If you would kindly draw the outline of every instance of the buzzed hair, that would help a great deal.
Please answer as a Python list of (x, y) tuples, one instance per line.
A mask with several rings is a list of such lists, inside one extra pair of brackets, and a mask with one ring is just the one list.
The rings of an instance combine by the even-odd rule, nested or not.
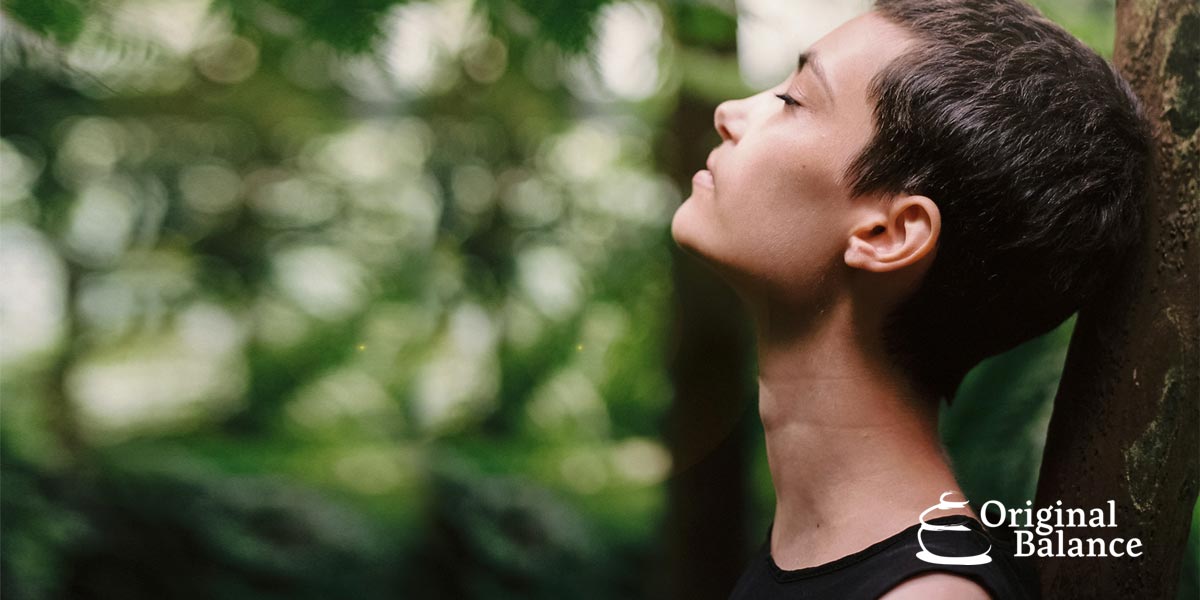
[(1108, 284), (1108, 278), (1140, 243), (1143, 233), (1143, 199), (1152, 156), (1149, 127), (1134, 92), (1109, 62), (1020, 0), (876, 0), (878, 14), (915, 35), (915, 47), (886, 66), (873, 80), (868, 95), (874, 103), (874, 135), (844, 174), (855, 193), (907, 193), (928, 196), (939, 208), (942, 224), (937, 254), (918, 289), (887, 315), (884, 342), (895, 362), (910, 374), (919, 391), (950, 401), (966, 373), (978, 362), (1056, 327)]

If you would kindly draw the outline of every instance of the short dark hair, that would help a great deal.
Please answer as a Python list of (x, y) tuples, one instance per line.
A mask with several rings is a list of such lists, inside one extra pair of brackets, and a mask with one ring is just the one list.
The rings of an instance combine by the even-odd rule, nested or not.
[(1107, 284), (1107, 278), (1142, 240), (1144, 192), (1151, 161), (1150, 131), (1134, 93), (1110, 63), (1020, 0), (876, 0), (876, 12), (915, 35), (915, 47), (893, 61), (874, 78), (868, 95), (874, 103), (874, 137), (847, 168), (846, 179), (855, 193), (909, 193), (927, 196), (937, 204), (943, 221), (936, 257), (916, 291), (894, 308), (885, 321), (884, 342), (893, 359), (910, 374), (919, 391), (951, 401), (965, 374), (982, 359), (1009, 349), (1060, 324)]

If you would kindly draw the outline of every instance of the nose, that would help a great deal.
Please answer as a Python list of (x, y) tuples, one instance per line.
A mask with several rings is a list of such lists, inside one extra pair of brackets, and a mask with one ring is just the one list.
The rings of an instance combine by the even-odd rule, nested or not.
[(745, 119), (744, 100), (730, 100), (720, 103), (714, 113), (714, 124), (716, 129), (723, 141), (729, 141), (735, 143), (740, 139), (744, 130)]

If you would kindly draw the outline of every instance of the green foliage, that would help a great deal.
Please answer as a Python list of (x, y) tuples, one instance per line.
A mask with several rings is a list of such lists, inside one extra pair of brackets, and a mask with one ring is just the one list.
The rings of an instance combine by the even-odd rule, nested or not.
[(736, 16), (709, 3), (698, 1), (672, 2), (671, 7), (680, 43), (685, 46), (711, 49), (717, 51), (728, 51), (736, 49)]
[(1030, 0), (1043, 14), (1063, 27), (1104, 57), (1111, 59), (1115, 35), (1114, 0)]
[(70, 597), (75, 598), (390, 598), (397, 592), (395, 548), (372, 531), (362, 517), (326, 501), (309, 490), (263, 476), (235, 477), (158, 468), (129, 471), (119, 465), (99, 465), (93, 474), (44, 473), (25, 465), (8, 461), (4, 470), (4, 596), (12, 598)]
[[(381, 19), (391, 7), (406, 0), (344, 0), (340, 2), (311, 2), (303, 0), (266, 0), (269, 4), (298, 19), (304, 24), (305, 33), (312, 38), (326, 42), (336, 48), (357, 53), (367, 50), (379, 34)], [(252, 22), (256, 3), (249, 3), (236, 0), (222, 0), (223, 5), (248, 22)]]
[(578, 53), (585, 51), (595, 32), (594, 22), (601, 8), (613, 0), (478, 0), (488, 8), (489, 13), (501, 18), (505, 18), (505, 14), (515, 10), (523, 11), (537, 23), (537, 35), (553, 42), (569, 52)]
[[(0, 563), (5, 598), (310, 597), (626, 598), (651, 596), (662, 570), (661, 526), (672, 465), (660, 431), (671, 392), (665, 369), (671, 272), (667, 222), (680, 192), (663, 173), (661, 150), (681, 93), (712, 101), (748, 92), (733, 57), (737, 17), (721, 4), (694, 0), (634, 7), (662, 20), (662, 31), (644, 42), (652, 86), (619, 90), (587, 52), (600, 38), (604, 12), (631, 8), (604, 0), (482, 0), (478, 2), (316, 1), (110, 2), (5, 0), (4, 13), (33, 32), (3, 39), (0, 117), (0, 224), (8, 288), (21, 290), (5, 332), (0, 429)], [(970, 494), (1007, 499), (1028, 496), (1069, 327), (981, 367), (947, 418), (945, 432)], [(764, 465), (757, 464), (753, 520), (764, 525), (772, 505)]]
[(1074, 316), (1057, 328), (1006, 353), (986, 361), (967, 375), (952, 406), (944, 411), (940, 424), (944, 442), (953, 459), (965, 493), (971, 498), (996, 499), (1008, 506), (1023, 506), (1025, 500), (1034, 498), (1045, 435), (1074, 322)]
[(446, 477), (435, 486), (431, 500), (432, 511), (418, 564), (420, 574), (414, 584), (418, 597), (513, 598), (611, 597), (612, 590), (606, 590), (602, 569), (607, 559), (599, 550), (586, 524), (574, 510), (533, 482), (510, 478), (467, 475)]
[(46, 2), (41, 0), (4, 0), (3, 5), (4, 12), (28, 26), (34, 31), (63, 43), (73, 42), (82, 30), (85, 16), (92, 3), (86, 0), (59, 0)]

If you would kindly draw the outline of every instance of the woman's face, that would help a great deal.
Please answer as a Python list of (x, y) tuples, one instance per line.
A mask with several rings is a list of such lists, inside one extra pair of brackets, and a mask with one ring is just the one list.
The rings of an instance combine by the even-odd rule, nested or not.
[(678, 245), (710, 262), (737, 287), (743, 283), (769, 287), (796, 300), (811, 299), (823, 286), (817, 284), (839, 265), (856, 221), (855, 207), (869, 199), (853, 198), (840, 175), (873, 134), (873, 107), (866, 98), (871, 77), (912, 43), (909, 33), (872, 12), (847, 22), (812, 45), (801, 58), (800, 68), (781, 84), (750, 97), (722, 103), (715, 112), (715, 125), (723, 141), (710, 155), (706, 169), (695, 174), (692, 195), (676, 210), (671, 231)]

